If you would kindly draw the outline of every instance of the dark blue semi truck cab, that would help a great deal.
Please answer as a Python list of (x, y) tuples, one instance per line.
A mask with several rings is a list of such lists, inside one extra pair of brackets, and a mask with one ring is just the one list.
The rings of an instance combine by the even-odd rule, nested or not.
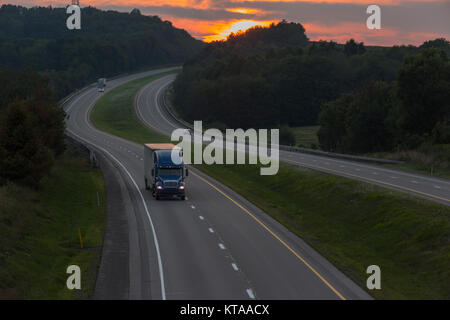
[(188, 174), (188, 170), (186, 169), (182, 160), (182, 150), (174, 145), (172, 144), (146, 144), (144, 147), (144, 168), (145, 172), (144, 176), (146, 189), (152, 191), (152, 195), (158, 200), (163, 197), (178, 197), (185, 201), (186, 189), (185, 180)]

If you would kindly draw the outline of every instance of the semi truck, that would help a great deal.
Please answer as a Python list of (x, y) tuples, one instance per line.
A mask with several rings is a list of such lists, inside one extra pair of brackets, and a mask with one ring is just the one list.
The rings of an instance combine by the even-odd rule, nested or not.
[[(168, 143), (170, 144), (144, 144), (144, 170), (145, 188), (152, 191), (152, 196), (159, 200), (164, 197), (176, 198), (175, 197), (185, 200), (185, 180), (188, 175), (188, 170), (184, 165), (182, 160), (183, 150), (175, 145)], [(174, 158), (172, 158), (172, 152), (175, 151), (174, 153)]]
[(106, 84), (106, 80), (105, 78), (102, 78), (98, 79), (97, 88), (98, 86), (98, 92), (104, 92), (105, 90)]

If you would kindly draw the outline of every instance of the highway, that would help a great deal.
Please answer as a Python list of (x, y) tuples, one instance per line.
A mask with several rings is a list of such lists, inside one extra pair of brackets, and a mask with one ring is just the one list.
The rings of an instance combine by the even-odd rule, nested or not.
[[(118, 231), (108, 229), (105, 235), (102, 263), (97, 282), (97, 297), (113, 299), (340, 299), (372, 299), (367, 293), (304, 242), (255, 206), (222, 184), (192, 168), (187, 183), (187, 201), (156, 201), (144, 187), (143, 170), (143, 146), (111, 135), (95, 129), (89, 119), (89, 112), (102, 94), (95, 88), (90, 88), (72, 97), (63, 107), (69, 116), (67, 123), (67, 134), (93, 148), (111, 164), (112, 171), (104, 171), (108, 178), (116, 181), (120, 196), (108, 194), (108, 212), (115, 209), (118, 213), (114, 224)], [(150, 83), (142, 90), (136, 100), (142, 118), (149, 125), (162, 132), (171, 131), (171, 124), (162, 119), (167, 117), (160, 103), (164, 88), (173, 80), (173, 76), (168, 76)], [(106, 91), (134, 79), (167, 70), (163, 69), (118, 78), (109, 82)], [(112, 240), (121, 235), (123, 242)]]
[[(280, 161), (295, 165), (370, 183), (422, 197), (441, 203), (445, 205), (450, 205), (450, 181), (429, 176), (385, 168), (380, 166), (353, 161), (339, 159), (302, 153), (291, 152), (280, 150)], [(170, 136), (173, 130), (184, 126), (181, 122), (174, 118), (166, 109), (163, 97), (165, 90), (175, 79), (175, 75), (172, 75), (158, 81), (159, 86), (150, 85), (145, 87), (139, 94), (137, 98), (136, 110), (138, 115), (145, 124), (157, 131)]]

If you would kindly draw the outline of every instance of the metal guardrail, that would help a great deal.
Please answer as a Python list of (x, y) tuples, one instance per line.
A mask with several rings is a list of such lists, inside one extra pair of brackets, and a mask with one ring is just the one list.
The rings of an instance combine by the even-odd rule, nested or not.
[(391, 160), (387, 159), (375, 158), (360, 156), (350, 155), (346, 154), (342, 154), (311, 149), (291, 146), (280, 145), (280, 149), (285, 151), (303, 153), (333, 158), (349, 160), (364, 162), (378, 163), (383, 164), (400, 164), (404, 163), (403, 161)]
[[(383, 164), (401, 164), (405, 162), (401, 161), (367, 157), (344, 154), (329, 152), (318, 150), (299, 147), (280, 145), (280, 150), (292, 152), (303, 153), (339, 159), (350, 160), (364, 162)], [(167, 93), (170, 87), (166, 87), (163, 97), (163, 103), (164, 107), (171, 117), (182, 125), (189, 128), (193, 129), (192, 125), (181, 119), (173, 112), (172, 106), (169, 106), (170, 103), (167, 103)], [(58, 104), (62, 107), (75, 96), (88, 89), (96, 85), (96, 83), (93, 83), (77, 91), (62, 99)], [(91, 150), (92, 155), (90, 155), (91, 161), (96, 161), (94, 152)], [(125, 75), (120, 75), (108, 79), (108, 81), (124, 76)]]
[(168, 104), (167, 95), (168, 92), (170, 87), (166, 87), (166, 88), (163, 95), (163, 103), (164, 107), (171, 117), (182, 125), (193, 130), (194, 130), (194, 126), (189, 123), (180, 118), (181, 117), (176, 116), (172, 106), (170, 102), (170, 100)]
[[(94, 168), (99, 168), (99, 163), (96, 156), (94, 149), (90, 147), (84, 143), (69, 135), (65, 132), (66, 141), (74, 146), (81, 152), (89, 158), (91, 166)], [(76, 96), (89, 89), (98, 86), (96, 82), (89, 84), (82, 88), (73, 92), (67, 96), (58, 101), (57, 105), (62, 108), (72, 99)], [(155, 68), (152, 68), (148, 70), (143, 70), (139, 72), (131, 72), (122, 74), (108, 78), (107, 79), (108, 82), (113, 80), (131, 75), (138, 73), (142, 73), (153, 70)], [(171, 68), (178, 68), (178, 64), (173, 65), (171, 64), (164, 67)]]
[[(405, 162), (401, 161), (367, 157), (344, 154), (329, 152), (318, 150), (292, 146), (280, 145), (280, 150), (292, 152), (303, 153), (333, 158), (365, 162), (384, 164), (401, 164)], [(176, 116), (172, 108), (173, 108), (167, 100), (167, 93), (170, 87), (167, 87), (164, 93), (163, 103), (165, 108), (171, 117), (178, 122), (183, 125), (193, 130), (193, 126), (185, 121)]]

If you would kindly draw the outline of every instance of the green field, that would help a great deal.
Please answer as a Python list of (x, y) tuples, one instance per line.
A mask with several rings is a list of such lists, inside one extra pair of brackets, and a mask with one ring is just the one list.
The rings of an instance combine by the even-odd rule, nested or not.
[(321, 126), (307, 126), (305, 127), (294, 127), (290, 129), (292, 129), (295, 136), (296, 142), (296, 146), (299, 146), (307, 148), (311, 148), (314, 146), (319, 147), (319, 142), (318, 138), (317, 133), (320, 127)]
[[(103, 178), (101, 171), (90, 167), (88, 159), (82, 158), (72, 149), (68, 149), (56, 162), (51, 174), (42, 180), (37, 190), (10, 183), (0, 188), (0, 299), (82, 299), (90, 297), (93, 292), (100, 260), (106, 217), (106, 196)], [(66, 270), (69, 265), (78, 265), (81, 269), (82, 290), (68, 290), (66, 286), (67, 277)], [(84, 248), (80, 250), (80, 242), (78, 234), (78, 227), (81, 232)]]
[[(382, 290), (369, 292), (375, 297), (382, 299), (450, 299), (450, 208), (402, 193), (336, 176), (328, 175), (283, 164), (277, 176), (259, 176), (259, 166), (230, 165), (222, 166), (217, 165), (209, 166), (204, 165), (196, 167), (227, 185), (247, 198), (307, 242), (363, 288), (367, 277), (366, 268), (370, 265), (379, 265), (382, 273)], [(141, 124), (133, 114), (132, 96), (144, 83), (135, 83), (133, 91), (129, 87), (127, 100), (130, 104), (123, 103), (104, 112), (102, 121), (109, 121), (115, 112), (123, 112), (123, 116), (130, 121), (126, 126), (122, 126), (122, 119), (110, 122), (111, 132), (138, 143), (154, 141), (155, 133)], [(117, 88), (106, 96), (122, 92), (123, 88)], [(169, 138), (160, 137), (163, 143)], [(139, 134), (135, 131), (139, 126)]]
[(140, 143), (151, 141), (156, 143), (169, 141), (167, 137), (150, 130), (140, 122), (134, 110), (133, 103), (135, 96), (142, 87), (150, 82), (169, 74), (177, 73), (174, 71), (150, 76), (132, 81), (112, 90), (107, 94), (100, 98), (90, 116), (92, 123), (100, 130), (111, 133), (117, 136)]

